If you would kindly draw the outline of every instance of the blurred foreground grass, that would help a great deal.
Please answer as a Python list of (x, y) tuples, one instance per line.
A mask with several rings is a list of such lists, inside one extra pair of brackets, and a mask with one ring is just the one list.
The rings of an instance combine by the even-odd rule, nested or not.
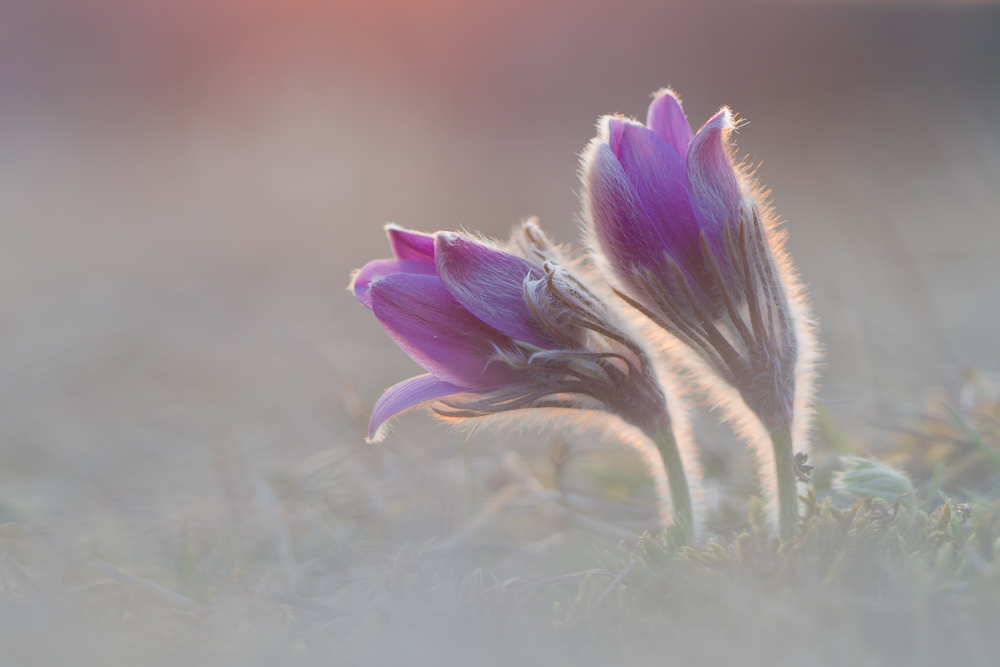
[[(346, 664), (735, 664), (996, 664), (1000, 615), (1000, 465), (999, 395), (990, 379), (972, 372), (953, 406), (935, 390), (919, 413), (886, 415), (886, 437), (876, 444), (853, 441), (821, 412), (813, 484), (805, 486), (801, 534), (784, 544), (770, 536), (753, 481), (721, 479), (722, 486), (746, 491), (711, 499), (710, 538), (695, 547), (679, 548), (655, 532), (652, 487), (633, 453), (549, 436), (488, 452), (469, 450), (438, 459), (398, 438), (347, 452), (333, 450), (273, 468), (260, 479), (240, 470), (238, 456), (223, 465), (226, 491), (218, 499), (204, 499), (174, 521), (138, 527), (100, 519), (67, 537), (34, 520), (32, 508), (0, 504), (0, 623), (6, 664), (78, 664)], [(908, 472), (917, 490), (908, 498), (852, 498), (829, 487), (841, 454), (872, 453)], [(746, 474), (738, 467), (709, 466), (710, 477)]]

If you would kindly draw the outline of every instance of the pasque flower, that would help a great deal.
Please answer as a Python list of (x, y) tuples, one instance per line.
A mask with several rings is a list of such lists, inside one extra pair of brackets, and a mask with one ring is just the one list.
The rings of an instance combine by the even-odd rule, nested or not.
[(665, 460), (675, 514), (684, 526), (692, 523), (689, 492), (672, 433), (664, 395), (646, 354), (619, 326), (614, 315), (596, 294), (586, 286), (533, 221), (522, 224), (506, 247), (450, 231), (425, 234), (389, 225), (386, 230), (396, 258), (372, 261), (354, 274), (350, 287), (360, 302), (372, 311), (392, 340), (429, 373), (408, 379), (388, 389), (374, 406), (368, 436), (377, 440), (387, 419), (415, 405), (435, 400), (434, 410), (448, 417), (476, 417), (525, 408), (561, 407), (608, 411), (653, 436)]
[(797, 521), (797, 496), (791, 456), (791, 436), (796, 390), (796, 368), (804, 324), (795, 320), (804, 311), (798, 299), (798, 289), (765, 209), (748, 175), (732, 161), (726, 144), (734, 125), (730, 111), (724, 107), (693, 134), (674, 92), (660, 90), (649, 107), (646, 124), (612, 115), (601, 119), (598, 135), (584, 152), (582, 168), (585, 213), (595, 254), (622, 298), (697, 352), (717, 374), (738, 391), (746, 405), (772, 434), (778, 475), (782, 533), (787, 537)]

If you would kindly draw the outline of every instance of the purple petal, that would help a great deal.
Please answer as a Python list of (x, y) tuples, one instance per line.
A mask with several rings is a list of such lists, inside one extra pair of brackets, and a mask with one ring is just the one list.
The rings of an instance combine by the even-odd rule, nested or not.
[(535, 317), (524, 298), (524, 282), (526, 278), (536, 280), (544, 277), (544, 271), (524, 259), (449, 232), (439, 232), (436, 236), (436, 255), (438, 274), (447, 288), (462, 305), (483, 322), (515, 339), (540, 347), (552, 347), (553, 341)]
[[(654, 226), (647, 220), (638, 203), (625, 172), (608, 145), (603, 143), (598, 145), (585, 169), (584, 177), (587, 187), (588, 201), (596, 238), (603, 254), (611, 260), (612, 268), (623, 282), (642, 296), (649, 284), (636, 277), (636, 269), (640, 267), (655, 274), (678, 302), (683, 303), (688, 298), (677, 283), (673, 272), (666, 263), (665, 254), (668, 249)], [(687, 254), (682, 253), (674, 257), (699, 300), (703, 301), (713, 313), (716, 309), (708, 300), (705, 292), (696, 277), (705, 272), (700, 256), (695, 263), (687, 264), (683, 261)]]
[(370, 286), (372, 308), (381, 325), (406, 354), (426, 370), (443, 380), (468, 389), (500, 385), (518, 381), (518, 371), (496, 359), (496, 346), (509, 348), (512, 344), (508, 337), (479, 320), (459, 303), (436, 276), (397, 273), (374, 280)]
[(372, 307), (369, 287), (371, 282), (377, 278), (400, 273), (404, 273), (424, 275), (435, 275), (436, 270), (433, 264), (409, 260), (389, 259), (371, 261), (353, 274), (348, 289), (352, 290), (359, 302), (371, 311)]
[(723, 108), (699, 130), (690, 147), (686, 162), (688, 189), (692, 207), (701, 227), (710, 238), (721, 233), (725, 220), (736, 225), (742, 196), (738, 179), (726, 149), (727, 138), (734, 126), (728, 109)]
[(442, 380), (431, 374), (426, 374), (402, 381), (386, 390), (375, 405), (370, 418), (368, 433), (369, 440), (378, 440), (382, 438), (376, 436), (381, 425), (388, 419), (408, 409), (421, 403), (448, 395), (463, 392), (463, 388)]
[(620, 277), (628, 281), (633, 267), (637, 265), (661, 272), (665, 267), (663, 241), (656, 229), (646, 218), (639, 206), (626, 174), (608, 144), (602, 143), (596, 147), (584, 169), (584, 178), (587, 188), (588, 204), (594, 227), (594, 233), (604, 255), (611, 259), (613, 267)]
[(694, 135), (683, 111), (680, 100), (672, 90), (665, 89), (658, 92), (648, 109), (646, 125), (662, 139), (666, 142), (681, 156), (686, 156)]
[(410, 260), (434, 263), (434, 235), (404, 229), (393, 224), (388, 224), (385, 228), (392, 249), (397, 259), (404, 260)]
[(636, 202), (646, 219), (653, 223), (657, 233), (665, 244), (661, 251), (668, 251), (681, 265), (690, 266), (698, 262), (701, 255), (698, 246), (698, 224), (689, 203), (684, 159), (662, 139), (649, 129), (634, 123), (615, 119), (609, 124), (611, 149), (618, 159), (636, 197)]

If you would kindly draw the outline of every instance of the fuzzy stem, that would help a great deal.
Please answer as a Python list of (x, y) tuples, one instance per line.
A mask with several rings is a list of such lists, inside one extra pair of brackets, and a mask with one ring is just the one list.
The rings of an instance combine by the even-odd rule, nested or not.
[(687, 479), (678, 447), (671, 427), (667, 426), (658, 431), (647, 434), (655, 444), (662, 458), (666, 472), (671, 500), (674, 521), (683, 533), (685, 542), (690, 542), (694, 536), (694, 527), (692, 503)]
[(790, 427), (784, 426), (772, 430), (770, 434), (774, 454), (778, 492), (779, 514), (779, 529), (781, 539), (786, 540), (794, 536), (799, 520), (799, 501), (797, 487), (797, 480), (793, 458), (793, 449), (791, 431)]

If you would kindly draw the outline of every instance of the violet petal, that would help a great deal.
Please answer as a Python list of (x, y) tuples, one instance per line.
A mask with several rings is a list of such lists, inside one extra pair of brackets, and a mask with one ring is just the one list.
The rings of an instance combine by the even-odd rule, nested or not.
[(386, 390), (375, 405), (371, 415), (368, 430), (368, 438), (374, 440), (379, 428), (386, 420), (412, 407), (430, 400), (452, 394), (463, 392), (465, 389), (440, 379), (431, 374), (425, 374), (408, 379), (394, 385)]
[(736, 225), (742, 196), (738, 179), (726, 149), (728, 136), (734, 127), (729, 110), (724, 108), (709, 120), (697, 133), (690, 147), (686, 162), (688, 189), (693, 210), (703, 230), (710, 236), (721, 234), (725, 220)]
[(686, 156), (694, 135), (683, 111), (680, 101), (672, 90), (666, 89), (657, 93), (655, 98), (648, 108), (646, 125), (673, 148), (680, 156)]
[(447, 288), (462, 305), (483, 322), (517, 340), (541, 347), (549, 347), (554, 342), (535, 317), (524, 298), (524, 279), (536, 280), (544, 277), (544, 272), (526, 260), (453, 233), (439, 232), (436, 236), (436, 258), (439, 276)]
[(399, 273), (406, 273), (424, 275), (435, 275), (436, 271), (434, 266), (425, 262), (397, 259), (383, 259), (370, 262), (353, 274), (349, 287), (353, 292), (360, 303), (370, 310), (372, 309), (369, 287), (371, 282), (378, 278)]
[(434, 263), (434, 236), (432, 235), (405, 229), (393, 224), (388, 224), (385, 228), (392, 249), (397, 259)]
[(621, 278), (627, 278), (634, 266), (642, 266), (661, 271), (665, 266), (663, 241), (657, 231), (642, 213), (625, 171), (607, 143), (598, 144), (584, 170), (584, 177), (587, 188), (588, 204), (593, 222), (595, 236), (603, 252), (612, 262), (613, 267)]
[(610, 146), (621, 165), (636, 198), (636, 202), (647, 220), (653, 223), (659, 236), (665, 244), (663, 248), (683, 266), (691, 266), (699, 261), (701, 254), (698, 245), (698, 226), (688, 198), (685, 159), (648, 127), (616, 119), (610, 122)]
[(370, 286), (372, 308), (381, 325), (406, 354), (426, 370), (446, 381), (468, 389), (503, 384), (517, 380), (518, 371), (496, 359), (496, 347), (509, 347), (512, 343), (508, 337), (479, 320), (459, 303), (436, 276), (397, 273), (374, 280)]
[[(684, 290), (678, 285), (674, 273), (664, 258), (669, 253), (677, 263), (699, 301), (708, 302), (707, 295), (702, 286), (700, 278), (705, 272), (696, 234), (693, 242), (665, 242), (659, 230), (659, 225), (654, 226), (647, 218), (623, 168), (608, 144), (599, 144), (591, 157), (584, 176), (587, 187), (588, 201), (596, 238), (603, 254), (609, 259), (617, 275), (633, 290), (642, 295), (648, 288), (648, 283), (636, 277), (636, 269), (640, 267), (653, 272), (680, 304), (687, 300)], [(675, 240), (682, 238), (675, 229)], [(716, 308), (709, 305), (713, 313)]]

